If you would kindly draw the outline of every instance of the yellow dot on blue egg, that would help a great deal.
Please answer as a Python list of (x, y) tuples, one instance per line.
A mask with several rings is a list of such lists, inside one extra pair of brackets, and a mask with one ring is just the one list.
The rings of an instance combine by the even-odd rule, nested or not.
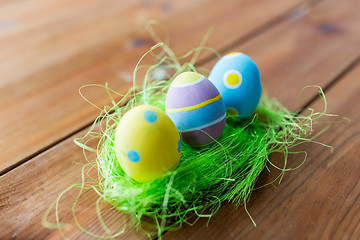
[(144, 117), (145, 121), (146, 121), (150, 123), (154, 123), (157, 119), (158, 118), (155, 112), (151, 110), (146, 110), (144, 113)]
[(238, 113), (236, 109), (232, 108), (227, 108), (226, 110), (226, 114), (231, 117), (232, 115), (233, 117), (238, 115)]
[(134, 150), (130, 150), (127, 152), (127, 156), (128, 158), (131, 162), (135, 162), (136, 163), (140, 161), (140, 156), (138, 152)]
[(223, 76), (223, 80), (224, 84), (227, 88), (234, 89), (238, 88), (241, 85), (242, 81), (242, 77), (241, 73), (235, 70), (228, 70)]
[(239, 52), (232, 52), (227, 54), (224, 56), (229, 56), (237, 54), (239, 54)]
[(232, 73), (228, 75), (227, 78), (227, 83), (230, 85), (237, 85), (239, 82), (239, 76), (237, 74), (233, 73)]
[(182, 151), (181, 150), (181, 139), (179, 139), (178, 142), (178, 152)]

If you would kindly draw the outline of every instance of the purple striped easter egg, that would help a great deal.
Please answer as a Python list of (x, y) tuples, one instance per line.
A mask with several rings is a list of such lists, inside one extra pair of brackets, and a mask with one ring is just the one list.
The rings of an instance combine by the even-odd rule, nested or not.
[(224, 102), (219, 92), (211, 81), (200, 74), (193, 72), (184, 72), (176, 77), (169, 87), (165, 102), (166, 112), (173, 122), (180, 133), (183, 141), (194, 146), (201, 146), (206, 145), (214, 141), (220, 137), (224, 129), (226, 121), (226, 114)]

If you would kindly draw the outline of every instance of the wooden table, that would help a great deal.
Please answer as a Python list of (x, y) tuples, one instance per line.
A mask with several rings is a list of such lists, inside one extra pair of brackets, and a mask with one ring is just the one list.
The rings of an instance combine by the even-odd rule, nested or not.
[[(302, 146), (308, 153), (308, 159), (300, 169), (286, 174), (280, 185), (275, 188), (270, 186), (254, 192), (247, 207), (256, 223), (255, 228), (242, 206), (237, 209), (231, 204), (224, 204), (207, 227), (207, 219), (202, 219), (193, 226), (184, 226), (178, 231), (164, 233), (164, 239), (360, 239), (360, 109), (360, 0), (238, 0), (198, 0), (194, 1), (138, 0), (134, 1), (96, 0), (79, 1), (67, 0), (46, 0), (1, 0), (0, 8), (0, 239), (61, 239), (59, 231), (41, 227), (41, 219), (46, 209), (70, 185), (81, 181), (81, 163), (85, 162), (82, 150), (73, 143), (73, 138), (83, 135), (100, 111), (85, 102), (78, 93), (78, 88), (86, 84), (106, 84), (124, 94), (132, 84), (127, 80), (140, 57), (154, 44), (144, 27), (151, 18), (157, 20), (169, 29), (170, 45), (178, 56), (197, 46), (210, 25), (214, 30), (206, 44), (224, 54), (231, 51), (241, 51), (251, 56), (257, 63), (261, 72), (264, 89), (271, 97), (275, 97), (291, 110), (308, 107), (321, 111), (323, 106), (315, 90), (306, 91), (299, 99), (295, 98), (304, 86), (319, 85), (324, 89), (328, 103), (327, 111), (352, 119), (347, 123), (337, 123), (316, 140), (334, 147), (334, 152), (315, 143)], [(97, 220), (95, 209), (96, 193), (87, 189), (80, 199), (76, 209), (78, 220), (84, 228), (95, 233), (104, 234)], [(59, 211), (60, 221), (69, 224), (64, 232), (70, 239), (89, 239), (88, 235), (79, 230), (70, 211), (78, 192), (74, 190), (67, 193), (61, 201)], [(103, 203), (104, 219), (113, 230), (121, 228), (127, 217)], [(105, 92), (90, 88), (85, 91), (91, 101), (101, 107), (109, 101)], [(143, 235), (130, 228), (118, 239), (146, 239)], [(199, 65), (210, 67), (216, 62), (216, 56), (208, 54), (199, 59)], [(258, 183), (266, 183), (279, 173), (263, 171)], [(298, 156), (289, 159), (295, 165), (299, 163)], [(273, 161), (280, 161), (279, 156), (272, 156)]]

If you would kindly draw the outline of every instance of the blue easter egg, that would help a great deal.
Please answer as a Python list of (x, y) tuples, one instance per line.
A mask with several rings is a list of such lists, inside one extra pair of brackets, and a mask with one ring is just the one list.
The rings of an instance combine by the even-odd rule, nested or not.
[(261, 95), (262, 88), (261, 87), (260, 74), (258, 68), (253, 60), (248, 56), (239, 52), (234, 52), (228, 54), (223, 57), (215, 64), (210, 73), (209, 79), (218, 89), (224, 101), (227, 113), (241, 119), (246, 117), (253, 113), (259, 102)]

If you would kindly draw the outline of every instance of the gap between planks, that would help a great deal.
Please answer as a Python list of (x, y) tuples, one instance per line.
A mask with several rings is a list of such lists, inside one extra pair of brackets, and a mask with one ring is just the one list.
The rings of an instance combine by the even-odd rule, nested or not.
[[(330, 81), (327, 85), (322, 88), (323, 92), (325, 93), (331, 90), (333, 86), (346, 76), (349, 73), (358, 66), (360, 66), (360, 54), (357, 58), (342, 71)], [(303, 113), (310, 105), (314, 104), (319, 97), (318, 95), (314, 95), (313, 98), (312, 98), (305, 103), (300, 108), (298, 112), (296, 112), (296, 115), (299, 115)], [(163, 236), (169, 231), (164, 231), (162, 235)], [(153, 240), (159, 240), (158, 236), (157, 238), (153, 238)]]
[[(342, 72), (344, 72), (342, 69), (347, 69), (349, 65), (349, 64), (352, 65), (349, 63), (347, 63), (347, 65), (342, 67), (341, 69), (340, 68), (338, 72), (337, 70), (337, 73)], [(335, 74), (328, 80), (331, 80), (327, 82), (329, 82), (334, 81), (335, 77), (336, 79), (338, 75), (339, 77), (339, 74)], [(328, 86), (328, 88), (330, 88), (332, 87), (327, 85), (330, 85), (328, 84), (325, 85)]]
[[(261, 34), (268, 31), (275, 26), (281, 23), (286, 21), (290, 18), (291, 18), (295, 10), (298, 9), (305, 4), (305, 3), (301, 3), (289, 9), (283, 13), (276, 17), (259, 27), (251, 31), (247, 34), (241, 37), (237, 40), (218, 50), (221, 54), (227, 53), (238, 46), (247, 42)], [(315, 1), (310, 1), (306, 3), (306, 4), (307, 8), (312, 8), (314, 7), (321, 2), (326, 0), (313, 0)], [(212, 60), (211, 56), (201, 59), (198, 63), (198, 65), (203, 65)]]
[[(323, 92), (325, 93), (328, 91), (338, 82), (350, 72), (360, 64), (360, 55), (352, 62), (342, 71), (330, 81), (327, 85), (322, 88)], [(297, 113), (297, 115), (301, 114), (303, 111), (311, 105), (318, 99), (319, 95), (314, 95), (310, 100), (301, 107)]]
[[(240, 45), (252, 39), (265, 32), (269, 31), (275, 26), (287, 20), (292, 17), (293, 12), (305, 3), (302, 3), (290, 8), (271, 20), (258, 27), (241, 37), (235, 41), (227, 45), (219, 50), (219, 53), (223, 54)], [(45, 152), (55, 146), (74, 135), (88, 128), (93, 124), (94, 120), (91, 120), (86, 124), (73, 131), (53, 142), (42, 148), (30, 155), (10, 166), (0, 171), (0, 176), (4, 175), (20, 166), (35, 157)], [(217, 57), (212, 55), (200, 60), (196, 65), (204, 65), (209, 62), (215, 59)], [(325, 0), (314, 0), (306, 3), (306, 6), (310, 8), (314, 6)], [(314, 99), (317, 97), (315, 95)]]

